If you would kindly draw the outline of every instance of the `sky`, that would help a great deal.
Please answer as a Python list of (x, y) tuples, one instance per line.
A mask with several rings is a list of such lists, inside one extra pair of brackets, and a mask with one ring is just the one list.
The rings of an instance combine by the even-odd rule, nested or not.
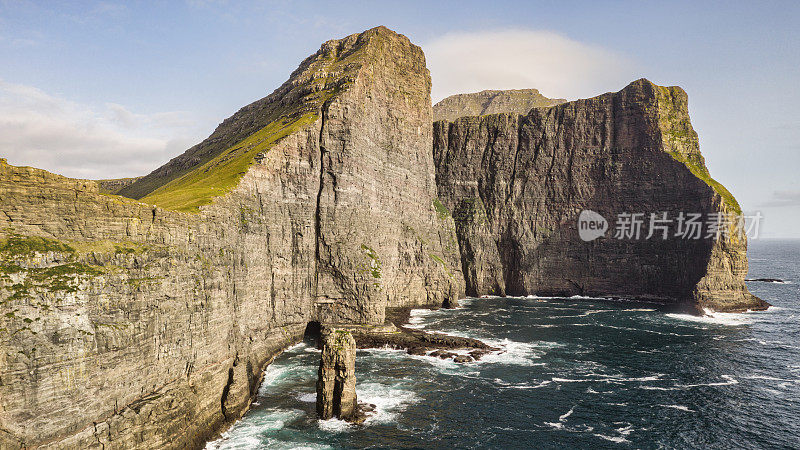
[(17, 165), (30, 165), (77, 178), (111, 178), (144, 175), (209, 135), (224, 118), (276, 89), (305, 57), (315, 52), (322, 42), (382, 25), (404, 34), (424, 49), (432, 77), (434, 102), (450, 94), (492, 89), (537, 88), (546, 96), (573, 100), (618, 90), (642, 76), (660, 85), (679, 85), (688, 92), (691, 118), (712, 176), (729, 188), (747, 213), (761, 212), (764, 218), (759, 236), (800, 238), (800, 64), (800, 2), (632, 2), (481, 1), (431, 2), (189, 1), (137, 2), (94, 1), (50, 2), (0, 0), (0, 156)]

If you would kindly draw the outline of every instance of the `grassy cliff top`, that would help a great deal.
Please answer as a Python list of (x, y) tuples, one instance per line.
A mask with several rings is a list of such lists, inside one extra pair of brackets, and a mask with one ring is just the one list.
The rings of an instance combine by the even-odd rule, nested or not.
[(695, 176), (703, 181), (713, 189), (721, 198), (723, 205), (729, 211), (741, 216), (742, 210), (734, 196), (720, 183), (712, 178), (706, 165), (705, 160), (699, 150), (699, 139), (690, 122), (688, 111), (688, 96), (684, 90), (676, 86), (665, 87), (656, 85), (647, 80), (643, 79), (636, 82), (648, 83), (654, 91), (657, 104), (658, 125), (663, 143), (668, 154), (686, 166)]
[(314, 123), (320, 115), (325, 103), (342, 91), (347, 89), (359, 75), (363, 66), (386, 57), (398, 57), (402, 55), (385, 55), (390, 43), (399, 42), (410, 45), (407, 38), (384, 27), (378, 27), (342, 39), (325, 42), (317, 52), (304, 60), (285, 83), (268, 96), (245, 107), (219, 125), (211, 136), (154, 171), (119, 190), (118, 194), (168, 209), (185, 212), (198, 212), (200, 206), (211, 203), (215, 197), (225, 194), (235, 187), (259, 154), (266, 152), (284, 138)]

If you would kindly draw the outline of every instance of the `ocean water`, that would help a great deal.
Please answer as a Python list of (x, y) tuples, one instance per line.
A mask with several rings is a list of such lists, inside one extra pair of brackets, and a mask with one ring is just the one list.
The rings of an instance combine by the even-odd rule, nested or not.
[(359, 428), (336, 420), (320, 421), (315, 418), (315, 379), (319, 352), (306, 342), (290, 348), (269, 367), (254, 408), (218, 440), (207, 444), (210, 449), (310, 448), (800, 448), (800, 241), (752, 241), (750, 245), (750, 277), (781, 278), (787, 284), (750, 282), (751, 291), (776, 306), (765, 312), (698, 317), (669, 313), (644, 304), (573, 298), (512, 298), (464, 299), (459, 310), (413, 311), (412, 327), (478, 338), (504, 349), (475, 363), (461, 364), (389, 350), (363, 350), (357, 355), (358, 399), (378, 405), (376, 414)]

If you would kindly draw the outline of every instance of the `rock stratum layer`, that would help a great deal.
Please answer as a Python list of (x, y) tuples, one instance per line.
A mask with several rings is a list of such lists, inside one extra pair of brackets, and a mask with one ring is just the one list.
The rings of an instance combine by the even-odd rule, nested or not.
[(486, 90), (475, 93), (453, 95), (440, 101), (433, 106), (434, 121), (445, 120), (453, 120), (466, 116), (476, 116), (500, 113), (510, 113), (527, 114), (532, 108), (553, 106), (564, 103), (566, 99), (551, 99), (544, 96), (536, 89), (520, 89), (516, 90)]
[[(707, 211), (735, 208), (732, 197), (708, 178), (685, 112), (685, 94), (640, 80), (619, 93), (520, 114), (503, 114), (431, 124), (430, 79), (421, 49), (390, 30), (382, 27), (325, 43), (272, 94), (238, 111), (207, 139), (143, 178), (102, 183), (66, 178), (37, 169), (12, 166), (0, 159), (0, 448), (197, 448), (246, 410), (260, 382), (263, 367), (285, 347), (301, 339), (308, 323), (377, 325), (384, 322), (386, 308), (451, 305), (465, 293), (609, 294), (730, 310), (765, 306), (744, 288), (745, 241), (723, 240), (648, 244), (598, 240), (588, 244), (574, 240), (576, 213), (585, 206), (604, 214), (624, 209), (697, 208)], [(106, 194), (117, 190), (128, 198)]]

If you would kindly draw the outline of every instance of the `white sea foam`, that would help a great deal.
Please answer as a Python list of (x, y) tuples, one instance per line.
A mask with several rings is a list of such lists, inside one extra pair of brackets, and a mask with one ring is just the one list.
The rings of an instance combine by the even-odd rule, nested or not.
[(686, 412), (695, 412), (695, 411), (683, 405), (669, 404), (659, 404), (658, 406), (666, 408), (670, 408)]
[(270, 386), (283, 379), (292, 373), (293, 367), (289, 366), (277, 366), (271, 363), (267, 368), (264, 373), (264, 378), (262, 383), (262, 387)]
[(747, 313), (729, 313), (717, 312), (710, 309), (704, 309), (704, 315), (678, 314), (672, 313), (666, 314), (666, 317), (685, 321), (709, 324), (731, 326), (740, 326), (752, 323), (753, 317)]
[(329, 433), (340, 433), (344, 432), (349, 431), (355, 428), (353, 425), (343, 420), (332, 418), (327, 420), (318, 420), (317, 423), (320, 429)]
[(586, 379), (570, 379), (557, 377), (553, 377), (551, 380), (554, 382), (563, 382), (567, 383), (578, 382), (589, 382), (594, 380)]
[(561, 422), (565, 422), (567, 418), (573, 414), (576, 406), (573, 406), (569, 411), (559, 417), (559, 421)]
[(593, 429), (593, 427), (585, 425), (580, 425), (577, 427), (569, 428), (565, 428), (564, 425), (567, 421), (569, 417), (573, 414), (577, 405), (574, 405), (565, 413), (559, 416), (558, 422), (545, 422), (545, 424), (556, 429), (566, 429), (567, 431), (580, 432), (591, 432)]
[(281, 391), (286, 383), (291, 383), (299, 379), (305, 379), (314, 376), (315, 371), (315, 367), (295, 362), (287, 364), (270, 364), (264, 372), (264, 378), (259, 390), (259, 396), (267, 396), (277, 391)]
[(514, 341), (507, 339), (497, 340), (487, 339), (483, 341), (492, 346), (502, 349), (498, 352), (493, 352), (485, 355), (476, 362), (482, 364), (497, 364), (527, 366), (539, 365), (534, 361), (542, 356), (545, 352), (540, 348), (547, 348), (549, 344), (556, 344), (554, 343), (527, 343)]
[(527, 383), (508, 383), (498, 378), (493, 381), (502, 388), (507, 389), (519, 389), (523, 390), (532, 389), (536, 389), (547, 386), (553, 382), (550, 380), (544, 380), (540, 382), (535, 384)]
[(621, 436), (609, 436), (595, 433), (594, 436), (601, 438), (605, 440), (617, 443), (624, 443), (629, 442), (625, 437)]
[(413, 391), (406, 390), (400, 387), (378, 383), (361, 383), (356, 386), (359, 400), (367, 403), (377, 405), (374, 413), (368, 417), (365, 423), (367, 426), (371, 423), (390, 423), (395, 421), (397, 417), (409, 404), (415, 403), (420, 400)]
[(247, 420), (238, 421), (232, 428), (227, 431), (217, 440), (208, 442), (206, 446), (206, 450), (233, 450), (257, 448), (264, 446), (263, 437), (264, 431), (275, 431), (284, 428), (286, 423), (296, 419), (305, 414), (302, 410), (285, 410), (259, 411), (257, 413), (249, 415)]
[(678, 390), (683, 389), (680, 387), (674, 387), (676, 386), (670, 387), (649, 386), (640, 386), (641, 389), (650, 390), (670, 391), (674, 390)]
[(784, 383), (800, 383), (800, 379), (787, 379), (769, 376), (759, 375), (752, 375), (750, 376), (745, 376), (742, 378), (749, 379), (754, 379), (772, 381), (778, 381)]
[[(397, 417), (407, 405), (419, 401), (415, 393), (394, 386), (377, 383), (361, 383), (356, 386), (359, 401), (375, 405), (375, 410), (369, 414), (363, 425), (391, 423), (396, 421)], [(328, 420), (318, 420), (318, 425), (321, 430), (331, 433), (339, 433), (351, 431), (357, 428), (347, 422), (333, 418)]]
[(289, 353), (303, 349), (310, 346), (305, 342), (299, 342), (290, 346), (285, 349), (285, 352)]
[(468, 298), (459, 299), (458, 301), (459, 307), (463, 307), (468, 306), (472, 304), (476, 301), (480, 299), (472, 297), (466, 297)]
[(633, 425), (629, 423), (627, 423), (627, 425), (623, 427), (617, 428), (616, 431), (622, 435), (625, 436), (629, 435), (633, 430)]
[(729, 375), (720, 375), (726, 381), (707, 383), (702, 383), (694, 384), (682, 385), (679, 387), (689, 388), (707, 386), (724, 386), (737, 384), (739, 383), (736, 379)]
[(616, 310), (609, 310), (605, 309), (607, 310), (591, 310), (587, 311), (580, 315), (581, 316), (587, 316), (600, 313), (613, 312)]
[[(415, 329), (422, 329), (436, 322), (435, 320), (431, 321), (431, 316), (441, 315), (444, 310), (439, 310), (425, 309), (419, 308), (421, 309), (414, 309), (410, 310), (408, 322), (403, 326), (405, 327)], [(449, 312), (453, 310), (445, 310)]]
[(411, 309), (408, 323), (404, 325), (409, 328), (424, 328), (423, 323), (426, 319), (427, 315), (428, 316), (435, 312), (429, 309)]
[(304, 394), (300, 394), (296, 397), (299, 401), (308, 403), (312, 403), (316, 402), (316, 393), (302, 393)]
[(657, 390), (666, 391), (677, 390), (681, 390), (700, 387), (713, 386), (725, 386), (734, 385), (740, 382), (730, 375), (721, 375), (721, 377), (724, 381), (704, 383), (688, 384), (683, 384), (671, 386), (664, 387), (656, 386), (640, 386), (641, 389), (650, 390)]
[[(618, 375), (609, 375), (589, 373), (584, 376), (588, 377), (579, 379), (575, 378), (567, 378), (553, 377), (552, 381), (557, 382), (568, 383), (591, 382), (602, 382), (619, 384), (629, 382), (638, 382), (659, 381), (664, 374), (659, 374), (640, 377), (626, 377)], [(599, 393), (595, 391), (594, 393)]]

